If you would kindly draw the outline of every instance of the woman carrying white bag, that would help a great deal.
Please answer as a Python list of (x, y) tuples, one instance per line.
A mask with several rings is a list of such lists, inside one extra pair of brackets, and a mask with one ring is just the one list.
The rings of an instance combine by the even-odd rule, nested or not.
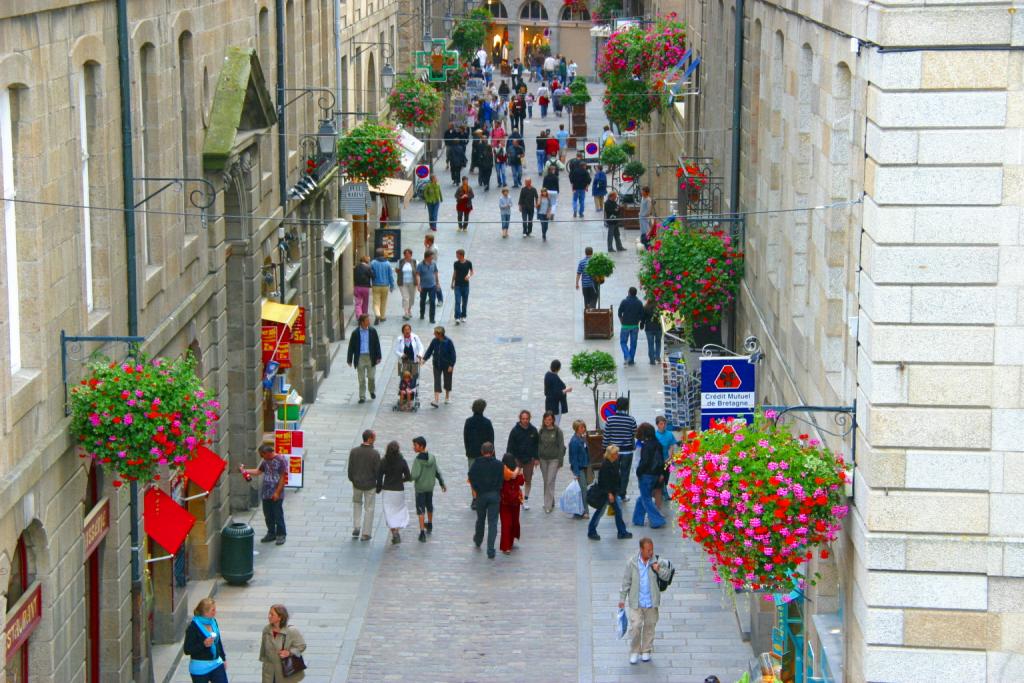
[(572, 425), (573, 435), (568, 445), (569, 463), (574, 479), (570, 484), (563, 496), (563, 500), (570, 489), (574, 486), (578, 497), (578, 506), (572, 509), (567, 509), (564, 505), (560, 508), (569, 514), (573, 514), (575, 519), (585, 519), (589, 517), (584, 497), (591, 480), (589, 465), (590, 461), (589, 451), (586, 439), (587, 428), (583, 420), (575, 420)]

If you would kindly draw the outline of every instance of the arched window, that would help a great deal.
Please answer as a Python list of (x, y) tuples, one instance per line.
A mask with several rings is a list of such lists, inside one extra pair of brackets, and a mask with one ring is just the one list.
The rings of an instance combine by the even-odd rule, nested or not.
[(522, 6), (520, 13), (520, 19), (545, 20), (549, 19), (546, 9), (539, 0), (532, 0)]
[[(12, 608), (26, 593), (35, 580), (35, 569), (30, 557), (23, 533), (18, 540), (11, 563), (10, 579), (8, 583), (6, 597), (9, 616)], [(29, 656), (30, 640), (25, 640), (14, 653), (10, 654), (4, 670), (4, 680), (13, 683), (27, 683), (29, 679)]]
[(560, 16), (560, 21), (589, 21), (591, 17), (589, 12), (586, 8), (582, 8), (578, 11), (567, 5), (563, 5)]
[(507, 9), (502, 0), (489, 0), (487, 3), (487, 7), (493, 17), (501, 19), (509, 19)]

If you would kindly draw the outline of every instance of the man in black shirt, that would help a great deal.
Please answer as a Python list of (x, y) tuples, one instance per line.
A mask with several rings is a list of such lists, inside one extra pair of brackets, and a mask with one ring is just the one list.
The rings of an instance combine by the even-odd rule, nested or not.
[(537, 191), (532, 185), (532, 179), (526, 178), (518, 198), (518, 205), (522, 216), (523, 234), (524, 237), (532, 234), (533, 220), (539, 196)]
[(452, 287), (454, 291), (455, 301), (455, 310), (454, 314), (456, 326), (465, 321), (469, 290), (469, 280), (474, 274), (472, 262), (466, 259), (464, 250), (459, 248), (456, 252), (457, 259), (453, 265)]
[[(609, 253), (615, 251), (625, 251), (621, 241), (620, 235), (619, 214), (620, 213), (617, 192), (613, 190), (609, 193), (604, 205), (604, 216), (607, 229), (607, 250)], [(613, 247), (613, 239), (617, 248)]]
[(504, 475), (502, 463), (496, 460), (492, 443), (488, 442), (481, 447), (481, 457), (477, 458), (470, 467), (469, 476), (470, 484), (476, 495), (477, 505), (477, 517), (473, 542), (479, 550), (483, 541), (485, 520), (487, 525), (487, 555), (490, 560), (495, 558), (495, 547), (500, 499), (500, 492)]

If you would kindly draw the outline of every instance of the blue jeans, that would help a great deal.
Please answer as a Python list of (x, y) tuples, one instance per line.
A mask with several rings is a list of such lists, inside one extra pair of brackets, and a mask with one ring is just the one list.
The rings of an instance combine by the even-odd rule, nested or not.
[(586, 194), (586, 190), (573, 190), (572, 197), (572, 201), (574, 216), (577, 212), (581, 216), (583, 216), (584, 210), (584, 203)]
[(497, 535), (500, 498), (498, 491), (479, 494), (476, 500), (477, 506), (477, 517), (473, 541), (479, 547), (483, 542), (486, 521), (487, 539), (487, 552), (490, 557), (495, 555), (495, 540)]
[(497, 163), (495, 169), (496, 167), (496, 173), (498, 186), (502, 187), (506, 185), (506, 177), (505, 172), (506, 164), (501, 163)]
[(454, 304), (455, 308), (454, 315), (455, 319), (464, 319), (466, 316), (466, 309), (468, 301), (469, 291), (469, 283), (464, 284), (456, 284), (454, 291)]
[(435, 287), (425, 288), (420, 290), (419, 307), (420, 318), (423, 319), (426, 311), (427, 305), (429, 301), (429, 321), (434, 324), (435, 320), (436, 298), (437, 291)]
[(660, 358), (662, 350), (662, 333), (660, 329), (655, 333), (651, 331), (649, 329), (644, 331), (647, 341), (649, 359), (651, 363), (655, 363)]
[(206, 674), (190, 674), (193, 683), (228, 683), (225, 666), (222, 663), (222, 665)]
[(643, 526), (646, 516), (650, 521), (650, 525), (652, 529), (663, 527), (666, 521), (653, 502), (652, 494), (653, 488), (657, 483), (658, 475), (643, 474), (638, 477), (639, 495), (635, 503), (632, 521), (634, 526)]
[(542, 174), (547, 159), (546, 150), (536, 150), (536, 156), (537, 162), (538, 174)]
[(546, 235), (548, 230), (549, 218), (549, 214), (539, 214), (538, 216), (540, 223), (542, 231), (542, 238), (546, 240)]
[(268, 535), (281, 536), (286, 536), (286, 530), (283, 509), (283, 498), (279, 497), (276, 501), (269, 499), (262, 499), (262, 506)]
[(501, 228), (503, 232), (507, 232), (509, 228), (510, 224), (511, 214), (501, 213)]
[(620, 346), (622, 350), (624, 361), (633, 363), (637, 347), (639, 331), (637, 327), (630, 328), (622, 327), (620, 330)]
[(546, 118), (547, 113), (548, 109), (548, 105), (540, 105), (540, 110), (541, 118)]
[(511, 171), (513, 183), (513, 187), (517, 187), (521, 186), (522, 182), (522, 164), (510, 164)]
[(534, 216), (534, 209), (532, 208), (529, 210), (521, 210), (523, 231), (524, 236), (532, 233)]
[(590, 522), (588, 526), (588, 536), (596, 535), (599, 522), (606, 514), (606, 505), (613, 505), (615, 521), (617, 532), (620, 536), (628, 533), (628, 531), (622, 517), (622, 502), (620, 497), (616, 495), (614, 503), (606, 503), (592, 513)]
[(429, 225), (432, 230), (436, 230), (436, 224), (438, 219), (439, 207), (439, 203), (427, 203)]

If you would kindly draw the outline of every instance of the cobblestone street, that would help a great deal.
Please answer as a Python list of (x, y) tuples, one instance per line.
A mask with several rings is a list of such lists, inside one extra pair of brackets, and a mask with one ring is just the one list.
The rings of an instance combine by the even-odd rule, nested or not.
[[(454, 191), (442, 158), (435, 168), (444, 192), (437, 243), (446, 298), (438, 319), (458, 348), (452, 404), (430, 408), (431, 368), (421, 375), (421, 409), (416, 413), (392, 412), (398, 385), (391, 345), (401, 326), (401, 302), (397, 290), (390, 296), (388, 320), (378, 327), (386, 360), (378, 367), (376, 399), (359, 405), (354, 371), (346, 366), (343, 346), (304, 423), (307, 452), (304, 490), (288, 492), (284, 507), (290, 535), (285, 546), (257, 544), (256, 577), (245, 587), (218, 586), (216, 597), (232, 681), (259, 681), (258, 640), (270, 603), (284, 602), (308, 642), (306, 681), (698, 681), (713, 673), (730, 683), (744, 670), (752, 651), (740, 638), (730, 599), (712, 582), (707, 563), (694, 544), (682, 540), (674, 523), (659, 530), (631, 528), (634, 540), (616, 540), (612, 520), (601, 520), (601, 542), (587, 540), (585, 524), (558, 511), (543, 513), (539, 471), (529, 510), (522, 513), (522, 539), (514, 553), (491, 561), (471, 543), (475, 514), (469, 510), (461, 429), (474, 399), (486, 398), (500, 454), (520, 408), (530, 409), (538, 426), (543, 408), (543, 376), (553, 358), (563, 361), (562, 378), (574, 388), (562, 426), (568, 441), (572, 419), (594, 420), (590, 391), (568, 373), (570, 357), (580, 349), (604, 349), (621, 362), (617, 338), (607, 341), (583, 341), (582, 298), (574, 289), (575, 267), (587, 245), (604, 250), (605, 230), (588, 194), (586, 219), (573, 219), (568, 182), (563, 175), (556, 219), (544, 243), (537, 224), (530, 239), (523, 239), (515, 213), (509, 239), (501, 239), (495, 184), (487, 193), (470, 180), (477, 195), (468, 233), (456, 233)], [(348, 452), (365, 428), (374, 428), (379, 452), (396, 439), (411, 465), (413, 436), (424, 435), (448, 485), (448, 493), (435, 492), (434, 532), (425, 544), (417, 542), (412, 489), (407, 486), (411, 523), (398, 546), (390, 544), (379, 498), (372, 542), (352, 540), (351, 487), (345, 474)], [(643, 534), (653, 536), (657, 552), (677, 565), (675, 581), (664, 596), (652, 662), (630, 666), (626, 642), (614, 639), (613, 620), (624, 563)], [(661, 413), (661, 366), (649, 366), (642, 333), (635, 367), (619, 368), (618, 392), (631, 392), (632, 414), (641, 422)], [(451, 270), (456, 248), (464, 248), (475, 269), (466, 324), (454, 326)], [(616, 304), (636, 281), (636, 233), (623, 232), (629, 250), (615, 255), (617, 268), (602, 290), (604, 306)], [(418, 199), (403, 210), (402, 239), (420, 259), (427, 211)], [(541, 125), (569, 124), (568, 116), (537, 118), (526, 124), (526, 166), (537, 185), (533, 139)], [(587, 118), (592, 140), (603, 127), (600, 88), (592, 86)], [(414, 318), (414, 331), (428, 344), (432, 325)], [(188, 682), (187, 659), (181, 660), (171, 680)], [(568, 463), (559, 473), (557, 490), (560, 494), (571, 477)], [(261, 514), (255, 510), (251, 520), (258, 537), (265, 531)], [(636, 485), (634, 477), (625, 514), (632, 515)]]

